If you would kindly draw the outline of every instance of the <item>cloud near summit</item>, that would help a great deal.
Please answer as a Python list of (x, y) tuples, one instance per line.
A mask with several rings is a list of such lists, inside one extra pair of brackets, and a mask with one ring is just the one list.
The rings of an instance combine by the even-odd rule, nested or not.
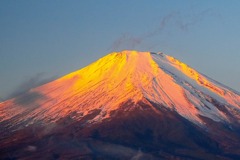
[[(111, 51), (121, 50), (124, 49), (135, 49), (139, 46), (143, 44), (147, 39), (150, 39), (163, 33), (165, 29), (171, 26), (181, 32), (188, 32), (191, 28), (192, 27), (203, 21), (206, 16), (215, 16), (217, 15), (213, 13), (212, 9), (207, 9), (200, 12), (191, 14), (192, 15), (186, 15), (178, 11), (175, 11), (168, 14), (162, 17), (159, 22), (154, 29), (142, 34), (143, 35), (134, 35), (130, 33), (126, 32), (127, 33), (122, 33), (112, 44), (109, 49)], [(189, 17), (186, 21), (185, 17)]]

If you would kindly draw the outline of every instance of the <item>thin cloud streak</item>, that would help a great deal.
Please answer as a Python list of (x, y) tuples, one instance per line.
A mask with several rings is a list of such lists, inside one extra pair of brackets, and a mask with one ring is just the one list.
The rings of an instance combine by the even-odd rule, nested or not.
[[(39, 73), (34, 76), (28, 79), (18, 86), (13, 92), (9, 94), (5, 100), (15, 97), (20, 95), (25, 94), (31, 89), (49, 82), (57, 78), (56, 77), (56, 76), (46, 78), (45, 73)], [(40, 97), (38, 96), (37, 95), (36, 93), (35, 96), (32, 97)]]
[[(172, 12), (168, 14), (162, 18), (161, 19), (158, 26), (157, 25), (155, 29), (145, 33), (143, 35), (137, 36), (132, 35), (128, 33), (123, 34), (113, 42), (109, 49), (109, 50), (113, 51), (125, 48), (129, 48), (134, 49), (139, 46), (143, 44), (146, 40), (159, 35), (168, 27), (174, 26), (174, 27), (182, 32), (188, 32), (190, 29), (192, 27), (203, 21), (206, 16), (218, 16), (210, 9), (206, 9), (201, 12), (192, 14), (193, 15), (183, 15), (181, 12), (177, 11)], [(190, 19), (186, 21), (185, 22), (184, 17), (190, 17)]]
[(19, 97), (18, 95), (14, 100), (14, 102), (16, 105), (27, 106), (31, 105), (32, 106), (38, 106), (38, 101), (43, 100), (48, 98), (44, 95), (38, 92), (27, 92), (23, 94), (22, 93)]

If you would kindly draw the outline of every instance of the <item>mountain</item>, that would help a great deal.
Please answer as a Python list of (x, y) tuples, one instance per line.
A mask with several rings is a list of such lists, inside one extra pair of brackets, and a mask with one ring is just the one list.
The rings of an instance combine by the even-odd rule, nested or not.
[(129, 51), (111, 53), (82, 69), (75, 71), (47, 84), (34, 88), (23, 94), (12, 99), (0, 103), (0, 159), (6, 159), (225, 159), (240, 159), (240, 97), (239, 93), (198, 72), (175, 58), (161, 53)]

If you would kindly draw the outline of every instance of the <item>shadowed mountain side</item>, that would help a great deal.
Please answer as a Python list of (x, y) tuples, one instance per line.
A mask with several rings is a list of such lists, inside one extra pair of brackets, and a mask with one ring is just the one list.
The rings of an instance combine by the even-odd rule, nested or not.
[[(206, 129), (205, 131), (180, 116), (175, 112), (145, 100), (135, 104), (131, 101), (122, 104), (119, 110), (112, 113), (113, 118), (110, 120), (104, 120), (102, 123), (85, 126), (86, 122), (97, 116), (98, 111), (93, 111), (92, 114), (79, 121), (75, 121), (69, 117), (59, 120), (54, 126), (30, 126), (12, 135), (1, 140), (1, 154), (5, 159), (10, 153), (13, 157), (18, 158), (23, 156), (28, 159), (37, 159), (41, 154), (41, 158), (72, 159), (79, 157), (85, 159), (130, 159), (134, 157), (140, 156), (140, 159), (197, 159), (202, 160), (209, 159), (227, 159), (240, 158), (240, 154), (238, 154), (239, 142), (239, 134), (235, 134), (227, 135), (233, 138), (226, 141), (225, 137), (218, 137), (218, 135), (210, 134)], [(234, 141), (238, 144), (235, 149), (231, 147), (231, 152), (225, 152), (226, 142), (233, 143)], [(216, 130), (227, 130), (225, 127), (214, 122), (208, 128)], [(127, 113), (123, 110), (127, 108), (135, 108)], [(27, 153), (31, 153), (29, 156)], [(13, 143), (13, 138), (15, 142)]]

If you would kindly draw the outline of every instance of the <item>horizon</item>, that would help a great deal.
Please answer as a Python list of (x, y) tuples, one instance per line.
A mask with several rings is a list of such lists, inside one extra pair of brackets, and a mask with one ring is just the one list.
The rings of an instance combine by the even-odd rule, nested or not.
[(240, 22), (236, 21), (240, 16), (238, 7), (240, 3), (239, 1), (226, 2), (227, 1), (200, 1), (194, 2), (186, 0), (179, 2), (172, 3), (165, 0), (150, 2), (145, 0), (141, 1), (134, 0), (130, 2), (127, 1), (115, 2), (108, 0), (101, 2), (91, 1), (87, 2), (71, 1), (52, 2), (46, 1), (12, 1), (4, 0), (0, 2), (0, 15), (1, 19), (0, 26), (0, 41), (1, 45), (0, 50), (0, 66), (1, 80), (0, 101), (24, 92), (29, 89), (40, 85), (82, 68), (113, 51), (130, 50), (147, 51), (156, 53), (160, 51), (176, 58), (195, 69), (199, 72), (239, 92), (240, 90), (240, 63), (240, 47), (238, 43), (240, 40), (239, 32)]

